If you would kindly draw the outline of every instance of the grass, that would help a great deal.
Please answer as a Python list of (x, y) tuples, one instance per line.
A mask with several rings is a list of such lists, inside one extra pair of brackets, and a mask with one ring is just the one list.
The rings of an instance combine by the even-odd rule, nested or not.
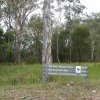
[[(23, 64), (21, 65), (0, 65), (0, 86), (15, 85), (13, 86), (18, 85), (29, 85), (38, 84), (42, 83), (41, 76), (41, 66), (43, 66), (38, 64), (32, 65), (27, 65)], [(75, 77), (69, 76), (53, 76), (49, 77), (49, 82), (54, 82), (62, 84), (65, 84), (69, 82), (82, 83), (86, 83), (84, 82), (90, 83), (95, 85), (99, 85), (100, 83), (100, 77), (99, 79), (100, 73), (100, 63), (95, 64), (93, 63), (86, 63), (78, 64), (74, 63), (76, 64), (69, 64), (72, 65), (79, 65), (88, 66), (88, 78)], [(64, 65), (68, 65), (66, 64), (61, 64)]]
[(0, 68), (0, 84), (1, 86), (6, 85), (4, 86), (9, 85), (17, 85), (22, 84), (20, 85), (24, 84), (22, 85), (28, 84), (39, 83), (40, 81), (40, 75), (41, 71), (40, 73), (41, 69), (40, 71), (40, 65), (1, 65)]
[[(82, 63), (80, 64), (76, 63), (74, 63), (69, 65), (80, 65), (87, 66), (88, 66), (88, 78), (75, 77), (69, 76), (53, 76), (49, 77), (49, 81), (47, 83), (43, 83), (41, 79), (41, 65), (37, 64), (33, 65), (28, 65), (24, 64), (20, 65), (0, 65), (0, 100), (6, 100), (4, 99), (15, 100), (24, 100), (22, 99), (28, 100), (26, 99), (30, 100), (32, 97), (32, 100), (91, 100), (89, 99), (94, 100), (93, 98), (97, 98), (99, 100), (100, 98), (99, 96), (100, 92), (100, 63), (95, 64), (93, 63)], [(95, 93), (90, 92), (92, 91), (96, 91)], [(68, 65), (69, 64), (63, 64), (60, 65)]]

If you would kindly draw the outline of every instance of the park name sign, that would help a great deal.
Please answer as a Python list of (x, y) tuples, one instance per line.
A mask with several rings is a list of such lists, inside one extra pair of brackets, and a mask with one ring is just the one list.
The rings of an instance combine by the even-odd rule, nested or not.
[(84, 66), (66, 66), (58, 65), (56, 66), (52, 65), (48, 65), (44, 67), (43, 68), (43, 74), (45, 78), (45, 80), (47, 80), (49, 76), (56, 75), (69, 76), (76, 76), (87, 77), (87, 71), (88, 67)]

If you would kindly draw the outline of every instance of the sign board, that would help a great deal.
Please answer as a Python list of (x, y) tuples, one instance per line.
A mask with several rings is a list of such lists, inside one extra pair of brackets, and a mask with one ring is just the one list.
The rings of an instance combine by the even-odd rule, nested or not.
[(81, 71), (81, 66), (76, 66), (76, 73), (81, 73), (82, 69)]
[(87, 77), (87, 67), (83, 66), (64, 66), (58, 65), (56, 66), (52, 65), (48, 65), (44, 67), (43, 69), (43, 73), (47, 79), (49, 75), (50, 76), (53, 75), (57, 75), (70, 76), (76, 76)]

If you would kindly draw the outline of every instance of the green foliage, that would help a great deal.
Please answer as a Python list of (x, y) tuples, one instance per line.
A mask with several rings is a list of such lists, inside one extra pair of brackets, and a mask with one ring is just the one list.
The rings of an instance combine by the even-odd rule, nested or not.
[[(68, 59), (68, 54), (69, 56), (68, 51), (69, 51), (67, 47), (66, 49), (66, 45), (65, 41), (67, 37), (68, 39), (68, 32), (66, 30), (62, 29), (61, 29), (58, 40), (58, 48), (59, 54), (58, 52), (59, 60), (62, 62), (66, 62)], [(52, 51), (53, 61), (56, 62), (57, 62), (57, 40), (58, 34), (56, 31), (53, 35), (52, 40)]]
[(5, 37), (4, 39), (4, 33), (2, 28), (0, 28), (0, 62), (4, 60), (4, 47), (5, 49), (4, 41)]
[[(30, 19), (29, 26), (30, 31), (31, 31), (29, 35), (28, 33), (25, 37), (25, 39), (23, 43), (23, 47), (24, 47), (22, 51), (22, 59), (28, 63), (41, 63), (42, 61), (42, 41), (41, 43), (42, 39), (43, 23), (41, 18), (36, 16), (37, 17), (33, 17)], [(28, 58), (25, 57), (28, 56)]]
[(2, 28), (0, 28), (0, 36), (2, 36), (4, 32)]
[(1, 30), (0, 33), (0, 42), (1, 40), (0, 45), (0, 62), (10, 62), (14, 61), (13, 56), (14, 52), (13, 47), (14, 36), (13, 32), (9, 32), (11, 31), (5, 33), (4, 35), (2, 28)]
[(100, 13), (92, 13), (89, 17), (88, 15), (87, 21), (86, 19), (85, 24), (87, 24), (91, 33), (91, 41), (92, 55), (93, 55), (91, 60), (94, 61), (100, 61), (100, 54), (99, 56), (100, 52)]
[(42, 35), (43, 27), (43, 23), (42, 19), (38, 16), (34, 16), (36, 17), (32, 16), (29, 23), (29, 27), (33, 30), (34, 34), (40, 35), (41, 33)]
[[(70, 34), (68, 30), (62, 29), (59, 34), (58, 45), (59, 54), (58, 55), (61, 62), (69, 62), (70, 60), (70, 42), (71, 44), (71, 59), (72, 57), (71, 61), (76, 62), (89, 61), (91, 53), (91, 46), (90, 33), (89, 28), (84, 24), (78, 24), (80, 25), (76, 25), (74, 28), (72, 33)], [(56, 62), (57, 62), (57, 40), (58, 34), (55, 30), (55, 32), (52, 39), (52, 49), (53, 61)], [(71, 41), (70, 39), (71, 36)]]
[(72, 35), (72, 48), (73, 52), (72, 50), (73, 55), (72, 56), (74, 57), (74, 61), (80, 61), (78, 62), (84, 61), (88, 61), (89, 57), (90, 58), (91, 45), (90, 42), (91, 44), (90, 37), (90, 33), (88, 27), (85, 25), (84, 24), (80, 25), (80, 26), (75, 28)]

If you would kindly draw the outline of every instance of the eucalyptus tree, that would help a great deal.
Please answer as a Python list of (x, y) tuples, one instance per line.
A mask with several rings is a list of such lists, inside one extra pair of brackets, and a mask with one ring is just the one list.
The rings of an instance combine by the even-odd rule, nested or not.
[(14, 39), (14, 31), (10, 30), (7, 30), (4, 34), (4, 40), (5, 50), (4, 48), (5, 54), (5, 59), (6, 57), (5, 62), (6, 62), (10, 63), (8, 62), (14, 62), (14, 43), (13, 45)]
[[(22, 55), (22, 59), (27, 62), (30, 63), (41, 63), (42, 61), (42, 50), (43, 36), (43, 19), (39, 16), (35, 16), (33, 15), (30, 19), (28, 23), (28, 33), (30, 34), (26, 34), (25, 37), (23, 44), (23, 48), (22, 51), (23, 49)], [(25, 57), (28, 56), (27, 58)]]
[(81, 3), (80, 0), (67, 0), (69, 1), (64, 0), (67, 2), (65, 6), (65, 12), (66, 24), (66, 28), (69, 33), (69, 39), (70, 47), (69, 48), (70, 60), (71, 62), (72, 50), (72, 39), (71, 35), (73, 30), (73, 28), (75, 24), (74, 25), (74, 20), (77, 20), (79, 24), (80, 18), (81, 20), (80, 14), (82, 14), (84, 7)]
[[(43, 46), (42, 57), (42, 61), (43, 67), (45, 67), (49, 64), (51, 63), (51, 36), (52, 38), (51, 29), (51, 15), (50, 11), (51, 5), (51, 0), (44, 0), (43, 13)], [(44, 81), (46, 76), (45, 76), (43, 72), (43, 79)]]
[[(64, 14), (63, 15), (64, 17), (62, 18), (65, 18), (66, 25), (65, 25), (67, 33), (69, 33), (69, 36), (68, 34), (65, 41), (69, 40), (68, 41), (70, 46), (67, 48), (69, 48), (70, 60), (71, 62), (72, 49), (71, 51), (72, 47), (72, 39), (71, 35), (73, 31), (73, 27), (79, 24), (81, 19), (81, 16), (85, 7), (85, 6), (81, 4), (80, 0), (57, 0), (57, 1), (60, 6), (57, 8), (61, 7), (59, 11), (59, 14), (62, 10)], [(62, 3), (62, 7), (61, 5)]]
[(2, 9), (4, 2), (4, 0), (0, 0), (0, 25), (1, 27), (2, 20), (3, 8)]
[(90, 30), (91, 44), (91, 61), (99, 60), (100, 58), (99, 59), (100, 54), (99, 56), (100, 48), (100, 13), (92, 13), (92, 14), (87, 16), (87, 19), (85, 19), (85, 23), (87, 24)]
[(72, 42), (73, 40), (72, 49), (72, 60), (76, 62), (78, 61), (79, 62), (86, 61), (84, 62), (89, 61), (90, 61), (90, 56), (91, 52), (90, 54), (91, 46), (90, 42), (91, 44), (90, 37), (90, 32), (88, 26), (85, 24), (78, 24), (80, 25), (75, 27), (73, 32), (72, 35)]
[(0, 61), (1, 63), (4, 59), (4, 32), (2, 28), (0, 28)]
[(26, 34), (26, 24), (28, 20), (28, 18), (36, 8), (36, 1), (38, 0), (6, 0), (4, 6), (3, 5), (4, 9), (3, 18), (5, 25), (6, 23), (7, 28), (13, 28), (15, 32), (15, 61), (16, 63), (20, 63), (21, 61), (21, 57), (22, 43), (24, 39), (24, 35)]
[(14, 38), (12, 32), (9, 31), (9, 33), (7, 30), (6, 34), (1, 27), (0, 30), (0, 63), (6, 62), (10, 62), (14, 61), (13, 58), (13, 50), (14, 52), (13, 48), (13, 44)]
[[(52, 37), (52, 52), (53, 62), (58, 62), (58, 60), (61, 62), (69, 62), (69, 50), (68, 46), (69, 48), (69, 43), (66, 39), (67, 36), (68, 38), (68, 32), (64, 29), (63, 25), (62, 27), (59, 27), (59, 32), (58, 34), (58, 29), (57, 27), (54, 31), (54, 33)], [(58, 50), (59, 50), (59, 52), (55, 52)]]
[(0, 3), (0, 18), (2, 14), (2, 8), (1, 10), (2, 2), (1, 0)]

